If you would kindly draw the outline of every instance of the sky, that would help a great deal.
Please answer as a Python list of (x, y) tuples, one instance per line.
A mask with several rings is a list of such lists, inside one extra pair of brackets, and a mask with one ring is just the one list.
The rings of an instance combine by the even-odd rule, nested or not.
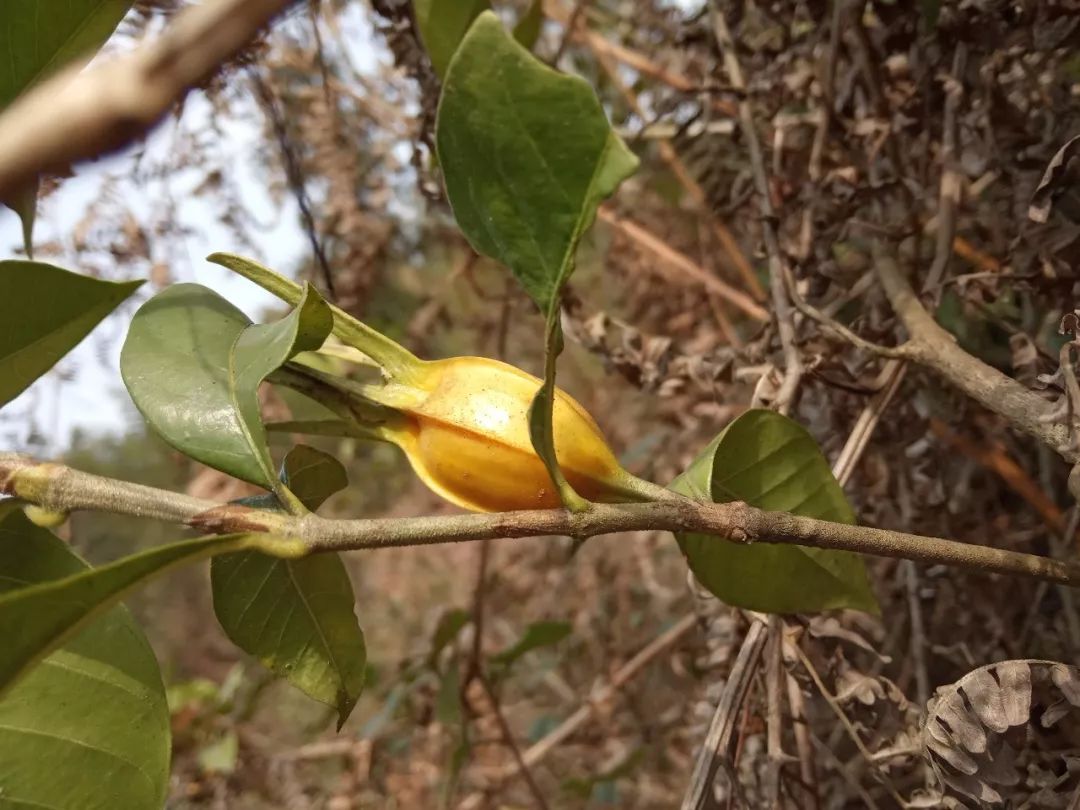
[[(185, 232), (171, 255), (181, 258), (168, 268), (173, 281), (191, 281), (209, 286), (254, 318), (280, 302), (250, 282), (204, 260), (215, 250), (251, 254), (216, 218), (210, 205), (190, 193), (203, 174), (191, 171), (136, 181), (132, 176), (139, 149), (134, 146), (123, 153), (78, 167), (74, 176), (63, 181), (58, 190), (39, 202), (33, 244), (41, 246), (72, 232), (101, 192), (105, 177), (118, 177), (116, 191), (136, 214), (145, 206), (149, 208), (166, 193), (177, 201), (177, 217)], [(119, 371), (119, 355), (127, 325), (138, 306), (154, 292), (148, 284), (109, 317), (59, 364), (57, 371), (44, 376), (0, 412), (0, 425), (4, 439), (40, 455), (60, 453), (67, 447), (73, 431), (120, 434), (131, 429), (138, 417), (125, 393)], [(235, 171), (244, 204), (268, 230), (259, 233), (255, 259), (291, 275), (311, 251), (301, 227), (295, 200), (288, 194), (278, 203), (268, 198), (255, 154), (263, 135), (255, 121), (218, 122), (228, 134), (214, 147), (221, 159)], [(163, 159), (174, 146), (177, 125), (193, 131), (205, 126), (214, 112), (205, 96), (196, 91), (188, 95), (179, 125), (172, 117), (158, 125), (145, 142), (144, 166)], [(348, 32), (342, 39), (355, 44), (350, 58), (361, 71), (374, 72), (380, 60), (389, 58), (377, 43), (364, 4), (354, 4), (341, 22)], [(14, 213), (0, 205), (0, 259), (24, 259), (20, 222)], [(85, 271), (71, 255), (41, 259), (76, 272)], [(39, 429), (31, 436), (31, 423)]]

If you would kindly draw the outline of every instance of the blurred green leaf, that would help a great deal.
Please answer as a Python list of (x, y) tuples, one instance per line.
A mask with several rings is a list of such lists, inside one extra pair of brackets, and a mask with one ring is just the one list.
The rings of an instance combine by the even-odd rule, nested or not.
[[(211, 578), (215, 612), (225, 632), (234, 643), (309, 696), (338, 710), (339, 729), (351, 712), (364, 686), (367, 657), (363, 634), (355, 614), (355, 597), (348, 575), (339, 555), (326, 553), (295, 559), (278, 559), (252, 550), (218, 557), (211, 562)], [(288, 453), (280, 475), (309, 510), (314, 510), (330, 495), (348, 485), (344, 469), (336, 459), (302, 444)]]
[(429, 655), (429, 663), (432, 667), (443, 649), (456, 638), (461, 629), (470, 621), (471, 616), (467, 611), (459, 609), (453, 609), (444, 613), (440, 618), (432, 637), (431, 648)]
[(436, 73), (440, 78), (444, 77), (453, 56), (467, 30), (475, 18), (484, 11), (490, 9), (489, 0), (414, 0), (414, 9), (419, 32)]
[(540, 34), (544, 17), (542, 0), (531, 0), (529, 6), (513, 28), (513, 37), (525, 48), (531, 50)]
[(108, 564), (0, 595), (0, 637), (5, 640), (0, 649), (0, 696), (38, 662), (97, 616), (117, 603), (125, 594), (174, 567), (213, 555), (250, 547), (270, 548), (273, 544), (283, 553), (297, 553), (302, 549), (294, 543), (273, 540), (264, 535), (245, 534), (215, 536), (181, 541), (141, 552)]
[(272, 324), (252, 326), (244, 314), (214, 292), (197, 284), (179, 284), (169, 287), (142, 306), (133, 319), (121, 356), (121, 371), (130, 395), (147, 422), (172, 446), (198, 461), (289, 498), (274, 474), (259, 411), (257, 391), (262, 380), (295, 353), (319, 346), (329, 332), (331, 317), (327, 306), (309, 286), (298, 306), (286, 317)]
[(12, 400), (72, 349), (108, 314), (141, 285), (141, 281), (117, 283), (90, 278), (44, 263), (12, 260), (0, 262), (0, 288), (4, 293), (0, 298), (0, 387), (0, 405)]
[[(720, 503), (741, 500), (755, 507), (843, 523), (855, 523), (854, 514), (813, 438), (800, 425), (784, 416), (768, 410), (750, 410), (733, 421), (670, 486), (672, 490), (697, 499)], [(743, 545), (704, 535), (686, 534), (677, 538), (698, 581), (724, 602), (734, 606), (772, 613), (812, 612), (835, 608), (854, 608), (875, 613), (879, 611), (861, 557), (853, 553), (763, 542)]]
[[(90, 55), (104, 44), (132, 4), (129, 0), (5, 0), (0, 6), (0, 63), (0, 112), (22, 92), (77, 57)], [(32, 258), (32, 233), (38, 188), (36, 179), (27, 187), (3, 202), (18, 214), (22, 222), (24, 243), (28, 256)]]
[(521, 638), (510, 647), (492, 656), (491, 661), (506, 670), (525, 654), (536, 649), (555, 645), (571, 634), (572, 627), (568, 622), (556, 621), (539, 621), (529, 625)]
[(5, 56), (0, 62), (0, 110), (11, 103), (19, 94), (72, 60), (90, 54), (100, 48), (113, 32), (132, 4), (129, 0), (4, 0), (0, 12), (0, 52)]
[(592, 88), (584, 79), (559, 73), (538, 60), (508, 34), (494, 13), (487, 11), (479, 16), (463, 39), (445, 80), (438, 111), (436, 134), (438, 153), (455, 218), (470, 243), (480, 252), (506, 264), (545, 313), (572, 271), (578, 241), (594, 220), (597, 205), (637, 168), (638, 160), (613, 131)]
[(198, 752), (197, 756), (200, 767), (206, 773), (230, 774), (235, 770), (238, 758), (238, 737), (234, 730), (228, 729), (217, 739), (201, 747)]
[[(0, 808), (52, 808), (56, 810), (161, 810), (168, 786), (170, 746), (169, 713), (158, 665), (145, 638), (124, 607), (114, 606), (83, 626), (0, 698)], [(0, 592), (9, 598), (24, 590), (87, 573), (88, 569), (59, 538), (29, 522), (13, 502), (0, 507)], [(22, 636), (44, 617), (34, 613), (13, 624), (9, 600), (0, 611), (3, 633), (0, 654), (7, 662), (10, 646), (20, 646)]]

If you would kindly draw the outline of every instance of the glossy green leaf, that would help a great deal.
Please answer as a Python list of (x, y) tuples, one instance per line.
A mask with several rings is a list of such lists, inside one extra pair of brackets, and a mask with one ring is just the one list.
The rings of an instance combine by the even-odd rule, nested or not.
[(0, 262), (0, 348), (0, 405), (12, 400), (72, 349), (109, 313), (141, 285), (141, 281), (119, 283), (94, 279), (44, 263), (12, 260)]
[[(45, 658), (0, 699), (0, 808), (52, 808), (56, 810), (110, 810), (121, 807), (137, 810), (159, 810), (164, 803), (169, 775), (170, 736), (169, 713), (158, 665), (146, 639), (123, 606), (116, 606), (100, 615)], [(0, 508), (0, 594), (85, 572), (87, 568), (59, 538), (27, 521), (14, 503)]]
[(0, 61), (0, 109), (4, 108), (23, 91), (74, 59), (92, 54), (108, 39), (132, 4), (130, 0), (5, 0), (0, 6), (0, 53), (5, 55)]
[(414, 11), (420, 35), (436, 73), (440, 78), (444, 77), (452, 57), (469, 27), (478, 15), (491, 8), (488, 0), (414, 0)]
[[(815, 441), (797, 422), (769, 410), (750, 410), (734, 420), (669, 488), (695, 499), (721, 502), (741, 500), (755, 507), (843, 523), (855, 523), (854, 514)], [(879, 612), (861, 556), (852, 553), (765, 542), (739, 544), (708, 536), (687, 533), (677, 538), (697, 579), (718, 598), (734, 606), (771, 613), (811, 612), (835, 608), (851, 608)]]
[(484, 12), (472, 25), (454, 56), (445, 80), (437, 117), (436, 142), (449, 200), (460, 228), (475, 249), (506, 264), (547, 317), (545, 380), (530, 410), (530, 433), (535, 450), (544, 462), (565, 506), (577, 512), (587, 505), (567, 483), (556, 460), (552, 423), (556, 359), (562, 345), (559, 317), (560, 291), (572, 273), (579, 240), (594, 220), (598, 204), (637, 168), (638, 160), (614, 133), (592, 88), (581, 78), (561, 74), (542, 63), (506, 32), (493, 12)]
[(314, 288), (305, 284), (303, 297), (295, 309), (286, 317), (274, 323), (250, 326), (240, 335), (232, 349), (228, 379), (230, 397), (240, 417), (239, 421), (251, 455), (258, 461), (266, 480), (264, 484), (287, 503), (288, 490), (280, 487), (274, 473), (267, 445), (266, 432), (262, 422), (258, 394), (259, 386), (268, 375), (283, 365), (297, 353), (318, 349), (331, 332), (333, 320), (329, 307)]
[[(280, 559), (250, 550), (215, 558), (210, 565), (215, 612), (226, 634), (242, 649), (258, 658), (265, 666), (313, 698), (338, 709), (339, 729), (351, 712), (364, 686), (366, 660), (364, 638), (354, 613), (355, 601), (350, 579), (338, 554), (320, 554), (298, 559)], [(315, 509), (328, 497), (348, 484), (344, 470), (337, 460), (317, 450), (302, 445), (293, 449), (286, 457), (281, 476), (308, 509)]]
[(515, 25), (512, 32), (515, 39), (525, 48), (531, 50), (540, 34), (544, 17), (542, 0), (532, 0), (523, 15)]
[(71, 637), (89, 622), (122, 599), (125, 594), (177, 566), (217, 554), (249, 548), (275, 549), (276, 553), (298, 555), (304, 547), (296, 542), (272, 539), (264, 535), (223, 535), (182, 541), (154, 548), (93, 569), (89, 569), (41, 584), (0, 594), (0, 636), (5, 642), (0, 648), (0, 697), (39, 661)]
[(509, 667), (528, 652), (541, 648), (555, 645), (571, 634), (572, 627), (569, 623), (560, 621), (540, 621), (529, 625), (523, 635), (514, 645), (492, 656), (492, 662), (505, 668)]
[(637, 159), (613, 131), (592, 88), (582, 78), (559, 73), (543, 64), (510, 36), (492, 12), (479, 15), (457, 50), (445, 80), (437, 118), (437, 147), (449, 197), (457, 222), (472, 245), (480, 252), (507, 264), (542, 310), (547, 312), (572, 270), (578, 241), (595, 217), (596, 208), (638, 165)]
[(266, 446), (265, 430), (259, 417), (257, 391), (263, 378), (295, 354), (322, 342), (329, 329), (330, 317), (325, 304), (313, 290), (306, 291), (299, 305), (288, 316), (272, 324), (253, 326), (241, 311), (209, 289), (195, 284), (174, 284), (142, 306), (133, 319), (121, 356), (121, 371), (130, 395), (147, 422), (171, 445), (200, 462), (268, 489), (280, 489)]

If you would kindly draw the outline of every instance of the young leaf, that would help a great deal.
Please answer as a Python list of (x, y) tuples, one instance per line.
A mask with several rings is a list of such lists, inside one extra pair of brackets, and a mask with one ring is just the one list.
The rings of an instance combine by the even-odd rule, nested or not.
[[(800, 424), (769, 410), (750, 410), (732, 422), (669, 487), (689, 497), (721, 503), (741, 500), (755, 507), (843, 523), (855, 523), (854, 515), (817, 444)], [(811, 612), (835, 608), (853, 608), (876, 613), (878, 609), (862, 559), (854, 553), (761, 542), (747, 545), (694, 534), (676, 536), (696, 578), (718, 598), (734, 606), (771, 613)]]
[(573, 270), (578, 242), (595, 217), (597, 207), (638, 165), (637, 159), (613, 131), (592, 88), (582, 78), (564, 75), (544, 65), (506, 33), (495, 14), (485, 11), (472, 25), (454, 56), (445, 80), (437, 117), (436, 143), (450, 202), (459, 226), (475, 249), (506, 264), (547, 317), (545, 381), (530, 410), (530, 436), (566, 506), (577, 511), (588, 505), (570, 487), (557, 463), (551, 422), (555, 380), (555, 359), (562, 347), (558, 297)]
[(12, 400), (72, 349), (109, 313), (141, 285), (141, 281), (117, 283), (90, 278), (45, 263), (0, 260), (0, 288), (5, 292), (0, 298), (0, 388), (0, 405)]
[[(321, 554), (299, 559), (278, 559), (252, 550), (213, 558), (210, 567), (215, 612), (226, 634), (242, 649), (258, 658), (265, 666), (313, 698), (337, 709), (340, 729), (351, 712), (365, 683), (366, 651), (363, 635), (354, 612), (355, 600), (349, 576), (337, 554)], [(335, 459), (315, 449), (300, 444), (285, 457), (281, 477), (308, 509), (315, 510), (325, 499), (348, 484), (343, 466)]]
[(472, 22), (482, 12), (491, 8), (488, 0), (414, 0), (414, 11), (420, 35), (436, 73), (441, 78), (445, 76), (447, 68), (455, 51)]
[(538, 621), (528, 626), (524, 634), (515, 644), (492, 657), (492, 662), (504, 668), (504, 672), (521, 657), (532, 650), (555, 645), (571, 634), (572, 628), (569, 623), (560, 621)]
[(449, 199), (457, 221), (470, 243), (480, 252), (507, 264), (544, 313), (548, 312), (571, 271), (578, 242), (595, 217), (596, 208), (638, 165), (637, 159), (613, 131), (593, 90), (584, 79), (559, 73), (543, 64), (510, 36), (492, 12), (479, 15), (456, 52), (445, 81), (439, 106), (436, 129), (437, 148)]
[(217, 554), (249, 548), (261, 548), (285, 555), (296, 556), (303, 552), (303, 546), (297, 542), (274, 539), (262, 534), (241, 534), (198, 538), (153, 548), (100, 567), (85, 570), (40, 584), (0, 594), (0, 637), (5, 640), (0, 649), (0, 696), (37, 663), (97, 616), (114, 605), (127, 593), (176, 566)]
[(266, 447), (265, 432), (258, 414), (257, 388), (262, 379), (298, 351), (308, 350), (327, 335), (330, 319), (326, 306), (313, 290), (306, 293), (291, 314), (276, 323), (248, 328), (250, 323), (245, 315), (210, 289), (194, 284), (179, 284), (169, 287), (142, 306), (133, 319), (121, 355), (121, 371), (130, 395), (147, 422), (172, 446), (196, 460), (268, 489), (280, 489)]
[(336, 458), (315, 448), (302, 444), (294, 447), (285, 457), (280, 474), (281, 479), (308, 510), (314, 511), (332, 495), (348, 486), (348, 480), (346, 470)]
[[(160, 810), (165, 801), (169, 775), (170, 718), (161, 676), (151, 648), (127, 611), (120, 605), (102, 613), (47, 657), (0, 699), (0, 808), (55, 808), (59, 810)], [(0, 593), (14, 594), (16, 590), (86, 572), (87, 568), (54, 534), (35, 526), (22, 515), (16, 503), (0, 508)], [(4, 635), (4, 648), (18, 636)]]

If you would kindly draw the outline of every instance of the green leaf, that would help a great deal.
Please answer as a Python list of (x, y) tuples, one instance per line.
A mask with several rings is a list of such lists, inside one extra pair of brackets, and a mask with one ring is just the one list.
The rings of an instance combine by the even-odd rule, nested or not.
[(525, 12), (513, 28), (513, 37), (525, 48), (531, 50), (539, 36), (544, 18), (542, 0), (532, 0)]
[(274, 323), (249, 326), (238, 338), (231, 351), (229, 381), (230, 397), (240, 418), (239, 422), (251, 454), (259, 464), (267, 481), (263, 485), (272, 490), (288, 505), (288, 489), (279, 485), (274, 473), (267, 445), (266, 432), (262, 423), (258, 395), (259, 386), (269, 374), (283, 365), (296, 353), (318, 349), (331, 332), (333, 320), (329, 307), (314, 288), (305, 283), (303, 298), (295, 309), (286, 317)]
[(437, 149), (455, 219), (474, 249), (506, 264), (547, 317), (545, 378), (530, 411), (530, 436), (566, 507), (577, 512), (588, 506), (569, 486), (557, 462), (552, 424), (556, 359), (562, 344), (559, 322), (559, 300), (563, 286), (572, 273), (578, 242), (594, 220), (598, 204), (637, 168), (638, 160), (611, 128), (592, 88), (582, 78), (564, 75), (543, 64), (506, 33), (494, 12), (483, 12), (469, 30), (453, 58), (442, 90), (436, 125)]
[(336, 458), (315, 448), (302, 444), (294, 447), (285, 457), (280, 475), (282, 480), (307, 509), (314, 511), (332, 495), (348, 486), (348, 478), (345, 468)]
[(0, 262), (0, 325), (0, 405), (12, 400), (72, 349), (109, 313), (141, 285), (141, 281), (117, 283), (90, 278), (44, 263), (12, 260)]
[(171, 445), (195, 460), (281, 494), (285, 493), (274, 474), (259, 413), (257, 391), (262, 380), (294, 354), (321, 343), (329, 329), (330, 317), (325, 304), (313, 290), (307, 289), (298, 306), (287, 316), (274, 324), (252, 326), (244, 313), (209, 289), (195, 284), (179, 284), (169, 287), (142, 306), (133, 319), (121, 355), (121, 371), (130, 395), (147, 422)]
[(578, 242), (595, 217), (596, 208), (638, 165), (637, 159), (612, 130), (592, 88), (581, 78), (562, 74), (544, 65), (506, 33), (495, 14), (485, 11), (470, 28), (450, 65), (439, 105), (436, 134), (438, 154), (455, 218), (471, 244), (480, 252), (506, 264), (545, 313), (549, 311), (571, 271)]
[(0, 110), (8, 105), (22, 92), (77, 57), (88, 55), (100, 48), (113, 32), (132, 4), (129, 0), (4, 0), (0, 14), (0, 52), (5, 56), (0, 62)]
[[(804, 428), (783, 415), (767, 410), (750, 410), (733, 421), (670, 486), (672, 490), (697, 499), (721, 503), (740, 500), (758, 508), (849, 524), (856, 522), (854, 515), (818, 446)], [(705, 535), (689, 534), (676, 536), (695, 576), (711, 592), (729, 605), (766, 612), (779, 613), (809, 612), (837, 608), (853, 608), (878, 613), (878, 607), (861, 557), (853, 553), (766, 542), (740, 544)]]
[(414, 11), (421, 38), (426, 48), (436, 73), (440, 78), (444, 77), (451, 59), (472, 22), (478, 15), (491, 8), (488, 0), (414, 0)]
[(5, 641), (0, 650), (0, 696), (45, 656), (62, 644), (90, 621), (115, 604), (127, 593), (179, 565), (221, 553), (255, 547), (295, 556), (303, 551), (303, 546), (297, 542), (274, 540), (266, 535), (243, 534), (215, 536), (182, 541), (150, 549), (106, 565), (0, 595), (0, 635)]
[[(311, 697), (338, 710), (339, 730), (353, 709), (364, 685), (367, 658), (364, 638), (354, 613), (355, 599), (348, 575), (339, 555), (326, 553), (298, 559), (278, 559), (252, 550), (215, 558), (211, 564), (211, 578), (215, 612), (226, 634), (243, 650), (256, 657), (269, 669)], [(287, 454), (281, 476), (309, 510), (317, 508), (325, 499), (348, 484), (344, 469), (337, 460), (313, 448), (300, 445)]]
[[(0, 701), (0, 808), (52, 808), (56, 810), (160, 810), (164, 803), (169, 779), (170, 719), (160, 672), (151, 648), (127, 611), (121, 605), (100, 613), (11, 688)], [(13, 503), (0, 508), (0, 592), (12, 596), (21, 589), (87, 572), (87, 567), (54, 535), (31, 524)], [(0, 657), (9, 658), (9, 646), (18, 645), (24, 632), (44, 617), (32, 615), (11, 634), (5, 608), (0, 614), (0, 623), (6, 627)]]
[(508, 668), (525, 654), (536, 649), (554, 645), (566, 638), (572, 632), (572, 627), (569, 623), (560, 621), (540, 621), (529, 625), (523, 635), (515, 644), (503, 651), (492, 656), (492, 663)]

